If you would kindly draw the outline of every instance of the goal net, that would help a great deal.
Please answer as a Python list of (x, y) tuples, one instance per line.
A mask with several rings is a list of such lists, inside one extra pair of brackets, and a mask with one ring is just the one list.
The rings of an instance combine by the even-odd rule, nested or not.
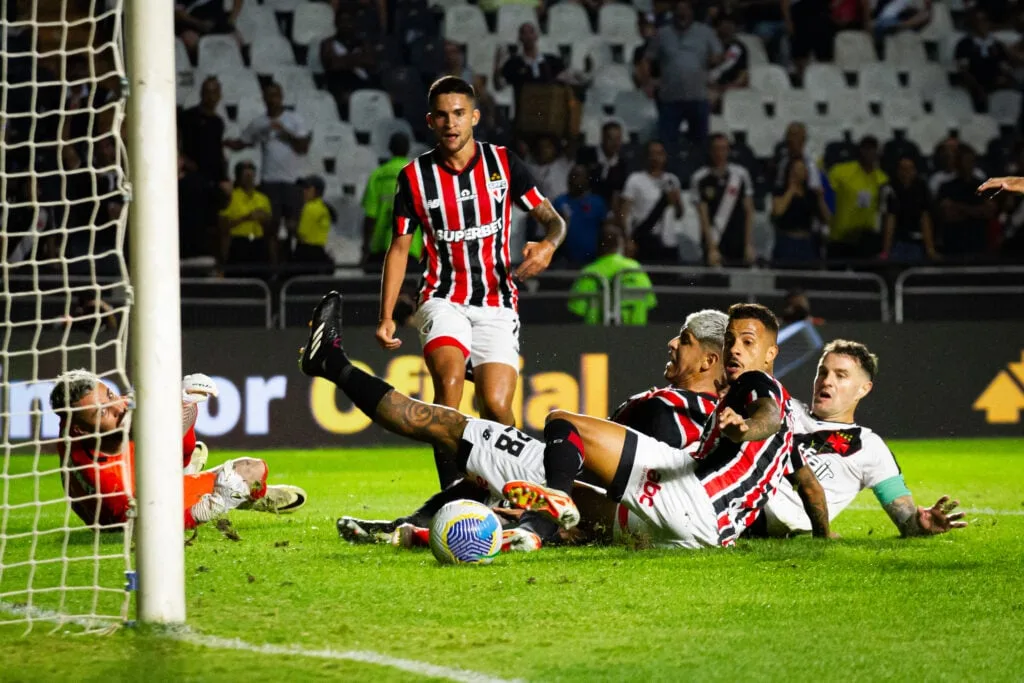
[[(3, 458), (0, 482), (0, 623), (71, 622), (97, 628), (127, 620), (131, 599), (125, 585), (131, 568), (131, 522), (100, 532), (85, 525), (72, 510), (64, 482), (82, 477), (82, 470), (56, 456), (69, 431), (48, 406), (54, 379), (64, 371), (83, 367), (122, 392), (127, 390), (126, 359), (129, 289), (124, 250), (127, 207), (126, 156), (122, 136), (127, 91), (122, 46), (122, 3), (118, 0), (19, 0), (0, 3), (0, 128), (4, 137), (0, 149), (0, 243), (4, 250), (1, 271), (5, 328), (0, 356)], [(87, 496), (74, 501), (78, 510), (98, 510), (99, 498)], [(94, 449), (104, 434), (95, 434), (85, 440)]]

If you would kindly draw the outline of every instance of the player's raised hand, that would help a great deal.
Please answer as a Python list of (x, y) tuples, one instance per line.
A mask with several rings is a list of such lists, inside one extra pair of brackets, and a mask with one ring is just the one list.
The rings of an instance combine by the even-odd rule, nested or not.
[(994, 177), (987, 180), (978, 187), (977, 194), (991, 193), (993, 195), (1001, 191), (1007, 191), (1017, 193), (1024, 193), (1024, 177)]
[(737, 443), (743, 440), (743, 436), (749, 429), (745, 419), (732, 409), (727, 407), (718, 414), (718, 423), (724, 436)]
[(190, 403), (199, 403), (207, 400), (211, 396), (218, 397), (218, 390), (216, 384), (210, 377), (202, 373), (193, 373), (185, 376), (182, 381), (182, 395), (183, 401)]
[(968, 525), (963, 511), (953, 512), (960, 505), (958, 500), (950, 500), (950, 496), (944, 495), (930, 508), (918, 507), (918, 520), (921, 530), (926, 533), (934, 535), (944, 533), (954, 528), (962, 528)]
[(517, 269), (515, 275), (518, 280), (524, 281), (542, 272), (549, 266), (555, 251), (555, 246), (546, 239), (539, 242), (528, 242), (523, 249), (523, 261)]
[(376, 332), (376, 339), (382, 348), (390, 351), (397, 350), (402, 344), (401, 340), (395, 337), (396, 325), (395, 320), (387, 319), (379, 322)]

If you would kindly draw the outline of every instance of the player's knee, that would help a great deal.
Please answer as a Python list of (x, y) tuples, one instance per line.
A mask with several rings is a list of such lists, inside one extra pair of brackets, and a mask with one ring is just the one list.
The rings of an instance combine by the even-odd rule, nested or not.
[(503, 423), (510, 420), (512, 412), (512, 396), (508, 395), (508, 392), (500, 391), (492, 391), (488, 392), (477, 393), (477, 397), (480, 403), (480, 409), (482, 414), (489, 418)]
[(456, 401), (460, 399), (464, 381), (464, 378), (454, 374), (438, 376), (434, 378), (434, 386), (436, 398), (443, 403), (447, 404), (450, 401)]
[(236, 472), (251, 486), (265, 481), (269, 470), (265, 461), (261, 459), (247, 458), (240, 458), (233, 461), (233, 465)]
[(552, 411), (545, 417), (545, 428), (553, 422), (558, 421), (571, 422), (572, 413), (562, 410), (557, 409)]

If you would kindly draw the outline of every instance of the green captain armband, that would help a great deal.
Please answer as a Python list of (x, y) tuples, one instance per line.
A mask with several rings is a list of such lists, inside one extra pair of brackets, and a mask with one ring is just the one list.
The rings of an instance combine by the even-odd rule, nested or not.
[(880, 504), (884, 507), (888, 505), (898, 498), (904, 496), (910, 496), (911, 494), (904, 481), (902, 475), (897, 475), (883, 481), (871, 488)]

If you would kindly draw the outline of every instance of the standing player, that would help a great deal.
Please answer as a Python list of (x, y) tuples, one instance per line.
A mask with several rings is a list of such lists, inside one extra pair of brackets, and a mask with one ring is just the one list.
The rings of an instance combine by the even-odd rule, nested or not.
[[(84, 370), (73, 370), (58, 377), (50, 396), (51, 407), (60, 419), (60, 431), (66, 437), (58, 446), (66, 494), (73, 510), (86, 525), (103, 528), (126, 523), (134, 511), (134, 442), (128, 440), (123, 422), (128, 414), (130, 398), (118, 396), (94, 374)], [(196, 440), (194, 426), (198, 411), (195, 404), (217, 394), (215, 383), (204, 375), (188, 375), (183, 381), (183, 409), (184, 523), (186, 528), (192, 528), (236, 508), (282, 512), (295, 510), (306, 502), (306, 493), (295, 486), (266, 486), (267, 468), (265, 461), (249, 458), (234, 459), (206, 472), (199, 472), (205, 463), (206, 446)]]
[[(514, 421), (511, 407), (519, 369), (518, 291), (512, 276), (522, 281), (545, 270), (565, 235), (565, 222), (538, 189), (523, 163), (504, 147), (475, 141), (472, 132), (480, 117), (473, 86), (458, 77), (447, 76), (435, 81), (429, 90), (427, 123), (438, 141), (434, 149), (409, 163), (399, 175), (394, 207), (394, 237), (384, 261), (377, 340), (387, 351), (399, 348), (393, 314), (403, 280), (414, 232), (422, 227), (426, 256), (417, 312), (413, 320), (419, 330), (425, 360), (433, 381), (436, 402), (447, 407), (460, 406), (468, 359), (471, 363), (482, 417), (511, 426)], [(526, 243), (521, 264), (513, 273), (509, 246), (512, 202), (527, 210), (546, 231), (543, 241)], [(435, 448), (435, 460), (442, 489), (459, 477), (454, 454)]]
[[(860, 401), (870, 393), (878, 367), (878, 358), (861, 343), (836, 339), (826, 345), (818, 365), (810, 413), (802, 409), (796, 416), (795, 448), (815, 473), (826, 494), (829, 515), (832, 520), (852, 502), (861, 490), (870, 488), (903, 537), (941, 534), (966, 525), (963, 512), (952, 512), (960, 504), (943, 495), (930, 509), (916, 505), (893, 455), (880, 437), (872, 431), (855, 423), (855, 412)], [(752, 529), (754, 535), (781, 536), (810, 530), (811, 525), (792, 488), (784, 481)]]
[[(604, 420), (557, 411), (549, 414), (542, 444), (515, 429), (489, 421), (472, 419), (450, 408), (425, 404), (402, 395), (384, 381), (351, 364), (341, 344), (341, 296), (334, 292), (327, 295), (314, 312), (309, 339), (299, 361), (303, 373), (332, 380), (364, 414), (388, 431), (457, 452), (461, 469), (522, 509), (541, 512), (568, 528), (579, 521), (578, 511), (566, 493), (584, 465), (609, 490), (609, 496), (622, 501), (666, 545), (694, 548), (703, 545), (731, 545), (772, 495), (779, 479), (790, 471), (791, 422), (785, 389), (770, 376), (778, 327), (775, 316), (764, 306), (747, 304), (731, 307), (725, 345), (728, 394), (718, 405), (693, 456), (619, 425)], [(815, 482), (808, 487), (818, 536), (828, 534), (828, 516), (820, 486)]]

